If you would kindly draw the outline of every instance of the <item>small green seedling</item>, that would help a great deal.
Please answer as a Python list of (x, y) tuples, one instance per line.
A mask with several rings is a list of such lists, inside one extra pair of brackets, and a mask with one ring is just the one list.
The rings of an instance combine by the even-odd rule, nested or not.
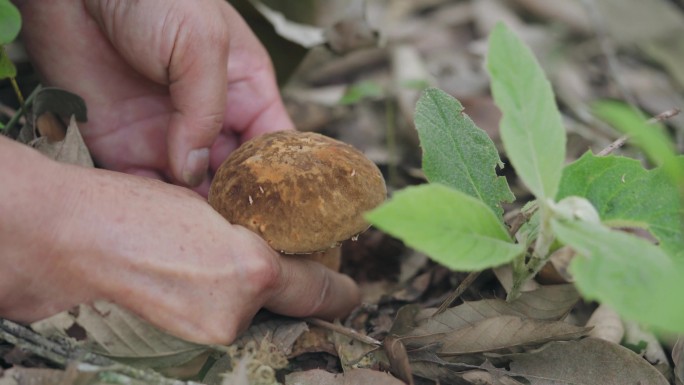
[[(501, 203), (515, 200), (506, 180), (496, 175), (496, 169), (503, 166), (492, 140), (468, 118), (459, 102), (438, 89), (427, 89), (417, 103), (415, 122), (423, 150), (423, 169), (430, 183), (398, 191), (388, 202), (366, 215), (371, 223), (453, 270), (476, 271), (509, 263), (513, 266), (514, 281), (508, 300), (515, 300), (523, 284), (536, 275), (559, 245), (569, 245), (577, 253), (569, 268), (576, 286), (585, 298), (606, 303), (624, 316), (662, 330), (684, 333), (684, 307), (680, 298), (684, 290), (684, 237), (682, 230), (682, 190), (684, 174), (684, 157), (675, 155), (666, 137), (627, 106), (611, 101), (594, 105), (594, 114), (628, 133), (657, 167), (648, 171), (636, 160), (618, 156), (596, 156), (589, 152), (571, 164), (565, 165), (565, 132), (551, 86), (531, 51), (504, 24), (497, 24), (490, 36), (487, 63), (494, 100), (503, 114), (500, 129), (504, 149), (518, 176), (536, 199), (525, 206), (528, 221), (511, 237), (503, 223)], [(617, 229), (617, 227), (639, 227), (648, 230), (658, 241), (659, 245)]]
[[(21, 28), (21, 16), (17, 8), (8, 0), (0, 0), (0, 80), (9, 78), (16, 93), (22, 103), (24, 102), (15, 79), (17, 73), (16, 68), (6, 53), (4, 46), (14, 41), (18, 35)], [(0, 129), (3, 129), (1, 122)]]

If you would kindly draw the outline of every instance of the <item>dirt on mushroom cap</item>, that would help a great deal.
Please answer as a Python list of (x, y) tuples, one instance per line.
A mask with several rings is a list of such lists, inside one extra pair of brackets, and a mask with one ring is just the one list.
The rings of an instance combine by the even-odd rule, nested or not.
[(385, 182), (379, 169), (359, 151), (350, 145), (319, 134), (293, 131), (281, 131), (260, 136), (244, 144), (226, 159), (215, 175), (209, 194), (209, 203), (231, 223), (244, 226), (262, 236), (272, 248), (287, 253), (309, 253), (333, 247), (365, 230), (369, 225), (363, 218), (363, 213), (377, 206), (384, 201), (386, 194)]

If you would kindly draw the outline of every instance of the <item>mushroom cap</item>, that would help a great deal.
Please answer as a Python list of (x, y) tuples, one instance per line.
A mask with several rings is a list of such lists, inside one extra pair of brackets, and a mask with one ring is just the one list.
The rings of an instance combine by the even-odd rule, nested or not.
[(369, 227), (362, 214), (380, 204), (386, 199), (386, 186), (380, 170), (358, 150), (347, 144), (316, 133), (292, 131), (280, 131), (262, 135), (244, 143), (228, 157), (216, 172), (209, 193), (209, 204), (231, 223), (241, 225), (260, 235), (273, 249), (286, 253), (311, 253), (337, 246), (341, 242), (357, 235)]

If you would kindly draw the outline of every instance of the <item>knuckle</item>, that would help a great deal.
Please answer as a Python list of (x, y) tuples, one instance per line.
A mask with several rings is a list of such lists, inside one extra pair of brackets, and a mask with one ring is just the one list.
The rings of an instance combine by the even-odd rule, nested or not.
[(205, 339), (208, 343), (221, 344), (229, 344), (233, 342), (237, 337), (239, 333), (238, 327), (232, 322), (214, 322), (204, 330), (205, 334)]
[(247, 275), (251, 278), (250, 282), (255, 293), (263, 293), (271, 290), (276, 287), (281, 275), (280, 266), (276, 258), (257, 257), (259, 258), (253, 258), (249, 264)]

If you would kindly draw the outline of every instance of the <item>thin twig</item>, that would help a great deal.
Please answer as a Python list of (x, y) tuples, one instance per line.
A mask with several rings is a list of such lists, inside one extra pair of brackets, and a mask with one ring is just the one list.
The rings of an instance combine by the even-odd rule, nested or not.
[(314, 325), (339, 333), (355, 340), (371, 345), (378, 346), (379, 348), (383, 343), (369, 336), (360, 333), (353, 329), (349, 328), (320, 319), (311, 317), (303, 319), (307, 322)]
[(75, 347), (66, 340), (55, 342), (23, 326), (8, 320), (0, 318), (0, 340), (3, 340), (62, 367), (66, 367), (70, 362), (83, 362), (102, 368), (104, 372), (109, 372), (128, 377), (129, 382), (132, 379), (143, 381), (148, 384), (157, 385), (199, 385), (195, 382), (186, 382), (167, 378), (152, 370), (136, 368), (116, 362), (106, 357), (98, 355), (81, 348)]
[(606, 156), (610, 154), (617, 149), (623, 146), (629, 138), (628, 134), (620, 137), (600, 151), (597, 155), (598, 156)]
[[(677, 115), (682, 111), (678, 108), (674, 108), (663, 112), (647, 120), (646, 124), (651, 124), (660, 123)], [(629, 135), (624, 135), (613, 142), (599, 152), (596, 156), (606, 156), (610, 154), (617, 149), (623, 146), (629, 138)]]
[(646, 122), (649, 124), (653, 124), (657, 123), (662, 122), (671, 118), (678, 115), (681, 111), (681, 109), (677, 108), (673, 108), (668, 110), (667, 110), (651, 118)]
[(433, 313), (431, 317), (437, 316), (445, 311), (465, 292), (480, 275), (482, 271), (476, 271), (470, 273), (463, 279), (455, 290), (450, 294), (448, 298), (444, 300), (435, 313)]

